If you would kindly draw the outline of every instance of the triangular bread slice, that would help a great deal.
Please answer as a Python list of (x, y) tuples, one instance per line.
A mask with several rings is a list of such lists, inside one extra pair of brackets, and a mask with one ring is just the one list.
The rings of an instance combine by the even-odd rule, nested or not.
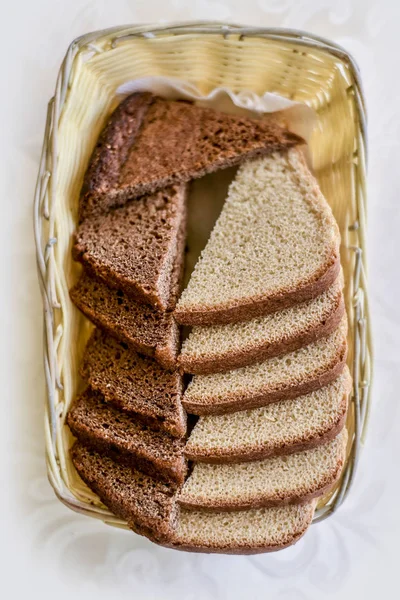
[(340, 262), (339, 252), (340, 236), (338, 227), (331, 210), (309, 170), (299, 149), (293, 149), (248, 162), (241, 166), (229, 189), (227, 199), (206, 246), (176, 307), (175, 314), (178, 322), (188, 325), (210, 325), (241, 321), (282, 309), (318, 296), (331, 286), (339, 274)]
[(177, 522), (173, 542), (165, 545), (181, 550), (193, 552), (244, 555), (251, 555), (278, 551), (294, 544), (304, 535), (311, 524), (317, 502), (313, 500), (308, 503), (300, 505), (293, 505), (228, 512), (224, 511), (216, 512), (182, 509), (178, 513)]
[[(316, 448), (289, 455), (273, 457), (261, 461), (222, 465), (199, 463), (195, 463), (193, 470), (178, 495), (179, 504), (187, 508), (214, 510), (244, 510), (283, 504), (304, 503), (329, 491), (337, 481), (341, 473), (346, 457), (347, 432), (345, 428), (336, 438)], [(283, 421), (282, 428), (286, 425)]]
[(316, 390), (333, 381), (343, 370), (346, 363), (347, 349), (347, 318), (345, 313), (338, 328), (327, 337), (287, 354), (267, 359), (259, 363), (227, 372), (208, 375), (195, 375), (184, 393), (183, 404), (188, 413), (199, 415), (223, 414), (263, 406), (280, 400), (293, 398)]
[(92, 323), (109, 334), (127, 345), (132, 349), (148, 356), (153, 357), (166, 369), (174, 368), (179, 350), (180, 336), (178, 327), (171, 313), (159, 311), (149, 305), (143, 304), (129, 297), (121, 290), (110, 288), (102, 281), (94, 279), (84, 271), (77, 283), (70, 291), (71, 300)]
[(351, 390), (352, 380), (347, 366), (341, 375), (332, 383), (312, 393), (294, 399), (272, 403), (262, 408), (237, 412), (225, 415), (201, 417), (192, 431), (185, 448), (187, 458), (196, 461), (218, 464), (260, 460), (267, 457), (294, 453), (317, 447), (337, 436), (345, 425), (348, 403), (348, 397)]
[(80, 226), (75, 234), (73, 253), (74, 259), (81, 262), (87, 271), (107, 284), (122, 290), (128, 295), (164, 310), (175, 307), (178, 290), (173, 280), (174, 265), (184, 260), (177, 253), (183, 253), (184, 242), (186, 230), (186, 213), (187, 185), (181, 185), (165, 189), (152, 195), (133, 200), (122, 207), (105, 214), (85, 220)]
[(329, 289), (316, 298), (272, 314), (246, 321), (233, 324), (194, 327), (182, 346), (181, 353), (178, 358), (178, 365), (185, 372), (197, 374), (209, 374), (227, 371), (256, 363), (271, 357), (289, 353), (328, 335), (337, 328), (343, 316), (345, 309), (342, 292), (343, 282), (343, 273)]
[(83, 443), (90, 446), (99, 452), (115, 459), (119, 462), (138, 469), (152, 476), (182, 484), (187, 470), (186, 462), (183, 455), (184, 439), (175, 438), (165, 433), (153, 430), (133, 416), (118, 410), (105, 400), (101, 394), (88, 388), (84, 393), (77, 397), (68, 415), (67, 422), (73, 434)]
[(311, 523), (315, 508), (315, 501), (306, 504), (238, 511), (230, 513), (220, 512), (193, 511), (184, 509), (178, 510), (176, 499), (177, 488), (171, 484), (166, 484), (118, 463), (76, 442), (71, 452), (73, 462), (77, 471), (85, 483), (96, 493), (104, 504), (117, 516), (127, 521), (131, 529), (157, 543), (174, 549), (208, 553), (212, 552), (228, 554), (252, 554), (279, 550), (295, 543), (306, 531)]
[(139, 92), (128, 96), (115, 110), (102, 133), (91, 157), (81, 193), (80, 206), (80, 220), (90, 215), (107, 212), (111, 207), (121, 205), (128, 199), (151, 193), (177, 183), (185, 182), (222, 168), (229, 167), (250, 158), (293, 146), (304, 142), (300, 137), (282, 128), (274, 122), (221, 113), (209, 108), (200, 107), (188, 102), (165, 100), (149, 93)]
[(154, 360), (141, 356), (128, 348), (126, 344), (118, 341), (99, 330), (95, 330), (89, 340), (83, 356), (80, 372), (82, 376), (89, 384), (91, 388), (101, 393), (107, 402), (126, 412), (130, 413), (155, 429), (164, 430), (175, 436), (180, 437), (186, 434), (186, 415), (181, 403), (183, 391), (183, 381), (179, 373), (165, 370)]
[(176, 526), (176, 504), (175, 497), (177, 489), (176, 484), (163, 482), (130, 467), (117, 463), (109, 457), (98, 453), (94, 450), (76, 441), (71, 451), (71, 457), (78, 474), (91, 490), (97, 494), (102, 502), (118, 517), (127, 521), (132, 529), (138, 533), (156, 541), (172, 539)]

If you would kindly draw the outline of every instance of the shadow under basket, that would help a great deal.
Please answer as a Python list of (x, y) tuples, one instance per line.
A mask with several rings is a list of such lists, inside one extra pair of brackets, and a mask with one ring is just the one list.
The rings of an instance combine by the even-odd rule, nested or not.
[(44, 362), (47, 390), (45, 414), (46, 454), (49, 480), (60, 500), (72, 509), (117, 526), (127, 527), (126, 523), (112, 515), (83, 483), (73, 467), (69, 454), (73, 439), (65, 422), (67, 411), (81, 383), (78, 368), (91, 326), (70, 302), (68, 290), (76, 280), (80, 268), (71, 259), (71, 238), (77, 222), (79, 192), (90, 155), (105, 121), (118, 102), (114, 92), (125, 81), (149, 76), (175, 77), (193, 83), (204, 95), (216, 87), (225, 86), (236, 92), (249, 90), (261, 95), (267, 91), (304, 103), (315, 110), (317, 122), (308, 145), (314, 172), (339, 224), (342, 238), (341, 256), (345, 279), (345, 297), (349, 319), (349, 351), (348, 362), (354, 382), (347, 423), (349, 434), (346, 465), (342, 477), (333, 490), (319, 501), (314, 520), (319, 521), (332, 514), (344, 500), (352, 484), (368, 420), (372, 369), (372, 349), (368, 306), (365, 245), (366, 225), (366, 127), (365, 106), (358, 69), (353, 59), (346, 51), (330, 42), (306, 33), (292, 30), (252, 28), (206, 22), (163, 26), (127, 26), (90, 33), (75, 40), (69, 48), (60, 69), (54, 96), (49, 102), (42, 154), (34, 203), (34, 222), (39, 277), (44, 306)]

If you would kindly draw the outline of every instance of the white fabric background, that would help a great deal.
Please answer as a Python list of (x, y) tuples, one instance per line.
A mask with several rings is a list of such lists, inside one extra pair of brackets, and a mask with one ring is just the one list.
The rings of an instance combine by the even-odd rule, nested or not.
[[(2, 528), (0, 541), (1, 589), (5, 598), (102, 598), (147, 600), (252, 599), (306, 600), (397, 597), (400, 523), (398, 459), (400, 448), (397, 376), (400, 369), (399, 267), (400, 235), (399, 137), (400, 133), (398, 60), (400, 4), (395, 0), (44, 0), (2, 2), (1, 95), (2, 243), (1, 263), (3, 272), (1, 300), (2, 354), (1, 486)], [(42, 334), (41, 304), (36, 278), (31, 218), (33, 191), (40, 151), (47, 101), (52, 94), (59, 63), (71, 39), (85, 32), (118, 24), (198, 18), (225, 20), (238, 23), (302, 28), (336, 40), (353, 53), (361, 66), (369, 110), (370, 158), (369, 193), (369, 266), (376, 354), (373, 408), (369, 435), (352, 494), (337, 516), (313, 528), (298, 545), (279, 554), (254, 557), (229, 557), (184, 554), (161, 549), (136, 536), (71, 513), (56, 500), (47, 482), (43, 455), (42, 408), (44, 393), (41, 352)]]

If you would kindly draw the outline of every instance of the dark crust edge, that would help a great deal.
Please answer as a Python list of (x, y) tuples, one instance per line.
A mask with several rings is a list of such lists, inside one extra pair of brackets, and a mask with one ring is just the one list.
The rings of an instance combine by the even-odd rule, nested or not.
[(292, 535), (292, 537), (283, 543), (279, 544), (253, 547), (249, 545), (233, 546), (198, 546), (188, 545), (182, 542), (175, 540), (168, 542), (161, 543), (161, 545), (172, 549), (190, 552), (213, 554), (247, 555), (259, 554), (277, 551), (288, 547), (296, 543), (306, 532), (311, 524), (315, 508), (315, 499), (310, 506), (310, 514), (308, 515), (308, 519), (304, 518), (304, 524), (299, 531)]
[(187, 400), (183, 396), (182, 403), (187, 413), (200, 416), (211, 415), (221, 415), (265, 406), (271, 403), (283, 400), (289, 400), (318, 390), (334, 381), (343, 371), (346, 365), (347, 353), (347, 341), (344, 341), (336, 357), (336, 361), (329, 366), (323, 373), (305, 382), (282, 390), (266, 391), (261, 391), (256, 395), (245, 397), (241, 394), (236, 395), (232, 394), (226, 401), (221, 402), (216, 398), (207, 398), (207, 404), (200, 404), (193, 401)]
[(73, 235), (72, 256), (75, 261), (80, 262), (91, 277), (98, 280), (113, 289), (120, 289), (126, 293), (128, 297), (145, 303), (155, 307), (162, 311), (173, 309), (180, 294), (175, 281), (177, 271), (180, 267), (181, 261), (180, 255), (184, 249), (185, 239), (182, 248), (181, 238), (186, 236), (187, 208), (188, 186), (183, 184), (176, 192), (180, 202), (175, 219), (175, 227), (172, 233), (176, 236), (171, 240), (167, 253), (173, 257), (169, 262), (169, 280), (170, 284), (168, 292), (165, 296), (157, 280), (155, 289), (151, 291), (144, 290), (142, 285), (134, 281), (127, 280), (124, 276), (117, 274), (111, 265), (98, 264), (87, 250), (86, 245), (80, 238), (78, 229)]
[(223, 464), (249, 462), (264, 459), (270, 457), (291, 454), (315, 448), (332, 440), (344, 429), (346, 422), (348, 406), (348, 400), (350, 391), (346, 390), (342, 397), (341, 410), (340, 416), (334, 425), (327, 430), (308, 439), (291, 444), (284, 444), (281, 446), (258, 448), (250, 450), (241, 450), (237, 452), (223, 453), (219, 451), (218, 454), (189, 452), (185, 449), (184, 453), (187, 459), (199, 462), (203, 462), (211, 464)]
[(184, 384), (182, 378), (177, 371), (175, 374), (178, 378), (178, 386), (177, 390), (178, 400), (178, 406), (180, 410), (177, 414), (180, 418), (172, 419), (168, 419), (151, 415), (144, 412), (141, 413), (134, 410), (129, 410), (120, 398), (114, 394), (110, 394), (106, 387), (95, 383), (92, 376), (92, 370), (90, 364), (90, 359), (87, 358), (87, 352), (90, 352), (92, 340), (96, 334), (96, 329), (94, 329), (87, 343), (79, 369), (79, 373), (83, 380), (87, 382), (93, 391), (101, 393), (105, 400), (123, 412), (130, 415), (142, 423), (158, 431), (166, 432), (175, 437), (181, 438), (187, 436), (187, 415), (182, 405), (181, 401), (184, 389)]
[(255, 297), (229, 303), (222, 306), (208, 307), (203, 310), (180, 310), (178, 305), (174, 312), (175, 319), (182, 325), (213, 325), (234, 323), (247, 320), (275, 312), (315, 298), (323, 293), (334, 283), (338, 276), (341, 269), (339, 251), (335, 249), (325, 267), (315, 274), (312, 280), (295, 289), (281, 291), (275, 295), (271, 295), (267, 297)]
[(166, 369), (169, 370), (174, 369), (179, 348), (179, 336), (178, 327), (171, 314), (171, 325), (172, 335), (170, 340), (165, 345), (151, 346), (145, 345), (133, 340), (117, 327), (111, 327), (94, 311), (87, 305), (80, 301), (79, 290), (79, 281), (70, 291), (70, 298), (77, 308), (94, 324), (99, 328), (103, 330), (111, 336), (126, 343), (134, 350), (154, 358)]
[[(101, 200), (106, 198), (111, 200), (115, 195), (113, 187), (118, 183), (121, 164), (125, 162), (126, 158), (148, 110), (155, 98), (150, 92), (137, 92), (127, 97), (114, 111), (102, 131), (90, 158), (88, 168), (85, 175), (81, 191), (79, 205), (79, 221), (82, 222), (87, 216), (101, 213), (103, 208)], [(108, 204), (108, 207), (119, 205), (116, 197), (114, 203)], [(119, 135), (122, 130), (124, 135)]]
[(179, 457), (177, 456), (174, 461), (161, 460), (139, 451), (129, 451), (108, 440), (99, 438), (90, 429), (84, 428), (75, 417), (73, 407), (68, 414), (67, 419), (67, 423), (72, 433), (84, 446), (93, 448), (100, 454), (107, 456), (116, 462), (129, 467), (136, 468), (153, 477), (160, 478), (165, 481), (179, 484), (183, 484), (187, 471), (187, 465), (183, 454)]
[[(156, 416), (152, 416), (143, 412), (141, 413), (134, 410), (128, 410), (119, 397), (107, 395), (106, 391), (103, 386), (95, 384), (92, 378), (89, 370), (84, 369), (82, 364), (79, 372), (81, 377), (87, 382), (92, 390), (99, 392), (104, 396), (105, 401), (109, 403), (125, 413), (126, 413), (137, 419), (142, 423), (158, 431), (166, 432), (175, 437), (180, 438), (187, 435), (187, 415), (180, 401), (180, 406), (179, 419), (172, 420), (172, 419), (159, 418)], [(181, 381), (179, 393), (181, 397), (183, 391), (183, 382)]]
[(196, 169), (192, 171), (186, 170), (160, 179), (154, 182), (150, 182), (133, 186), (128, 186), (118, 189), (112, 191), (112, 197), (117, 205), (121, 205), (129, 198), (139, 197), (146, 194), (152, 194), (163, 188), (197, 179), (214, 172), (239, 165), (244, 162), (268, 155), (277, 152), (282, 152), (296, 146), (305, 145), (304, 139), (292, 132), (278, 125), (274, 125), (276, 132), (280, 134), (283, 139), (275, 142), (271, 142), (266, 146), (239, 153), (237, 156), (220, 159), (201, 169)]
[[(340, 478), (346, 460), (344, 443), (338, 450), (338, 461), (333, 471), (324, 480), (318, 487), (311, 492), (304, 494), (293, 494), (284, 498), (271, 499), (260, 496), (246, 502), (224, 502), (212, 504), (204, 504), (200, 499), (199, 503), (182, 500), (178, 494), (177, 500), (178, 504), (186, 509), (203, 510), (209, 512), (228, 512), (253, 509), (274, 507), (295, 504), (305, 504), (329, 492)], [(324, 441), (315, 445), (314, 448), (335, 439), (336, 435), (332, 434), (342, 423), (341, 419), (329, 433), (332, 438)], [(346, 417), (345, 416), (343, 426), (337, 434), (338, 436), (344, 427)], [(301, 449), (304, 451), (312, 449), (311, 447)], [(271, 458), (277, 455), (273, 454)]]
[[(171, 525), (165, 527), (166, 531), (159, 531), (159, 523), (154, 523), (154, 529), (150, 527), (137, 516), (136, 516), (134, 521), (131, 514), (121, 508), (120, 503), (109, 496), (110, 495), (103, 494), (101, 487), (95, 482), (91, 481), (87, 475), (85, 470), (81, 465), (79, 459), (74, 451), (77, 443), (70, 450), (72, 461), (76, 470), (83, 481), (99, 498), (104, 505), (107, 506), (112, 513), (119, 518), (121, 518), (130, 523), (130, 527), (135, 531), (140, 534), (155, 540), (165, 537), (167, 539), (174, 535), (174, 531)], [(139, 533), (142, 531), (146, 531), (148, 533)]]
[(293, 337), (288, 337), (278, 342), (264, 345), (261, 343), (257, 346), (240, 349), (225, 354), (213, 355), (203, 358), (197, 358), (185, 359), (181, 354), (178, 358), (178, 367), (183, 371), (188, 373), (205, 375), (223, 372), (251, 365), (266, 359), (292, 352), (329, 335), (338, 327), (345, 311), (345, 306), (342, 292), (339, 292), (335, 305), (331, 313), (323, 322), (312, 326), (300, 334)]
[[(92, 154), (81, 191), (79, 217), (80, 222), (89, 215), (99, 214), (104, 211), (104, 202), (107, 208), (123, 205), (130, 198), (138, 197), (145, 194), (151, 194), (165, 187), (179, 183), (183, 183), (221, 169), (237, 165), (245, 161), (277, 151), (285, 150), (295, 146), (304, 144), (303, 138), (277, 124), (273, 125), (277, 133), (277, 139), (275, 143), (269, 143), (268, 146), (254, 149), (230, 158), (221, 159), (202, 169), (198, 169), (190, 172), (186, 171), (145, 184), (118, 188), (118, 184), (121, 166), (125, 161), (139, 131), (150, 105), (161, 98), (147, 92), (138, 92), (127, 97), (116, 109), (112, 114), (101, 134)], [(122, 129), (128, 133), (121, 141), (119, 133)]]

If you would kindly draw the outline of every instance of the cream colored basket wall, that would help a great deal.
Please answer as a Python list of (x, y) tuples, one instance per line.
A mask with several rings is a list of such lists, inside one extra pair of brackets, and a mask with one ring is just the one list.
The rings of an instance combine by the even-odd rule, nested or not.
[(349, 336), (349, 365), (355, 380), (348, 420), (349, 433), (348, 460), (344, 475), (334, 491), (320, 501), (314, 520), (320, 520), (333, 512), (344, 499), (352, 482), (368, 415), (371, 368), (371, 346), (366, 283), (365, 250), (366, 199), (365, 192), (366, 160), (365, 109), (357, 68), (347, 52), (330, 43), (305, 33), (284, 30), (256, 29), (208, 23), (193, 23), (168, 26), (124, 27), (91, 33), (75, 40), (71, 45), (61, 66), (54, 97), (50, 100), (34, 206), (34, 220), (39, 276), (44, 305), (44, 362), (47, 385), (47, 399), (45, 417), (47, 462), (49, 479), (58, 497), (71, 508), (122, 527), (126, 525), (110, 513), (79, 479), (69, 459), (69, 449), (73, 439), (64, 423), (68, 408), (80, 385), (78, 366), (91, 327), (69, 301), (68, 290), (76, 279), (79, 268), (71, 259), (71, 236), (76, 226), (79, 191), (90, 154), (106, 119), (116, 104), (115, 91), (120, 84), (136, 78), (154, 75), (172, 76), (191, 82), (205, 93), (217, 86), (227, 86), (235, 92), (251, 90), (259, 94), (270, 91), (310, 105), (317, 113), (317, 125), (309, 144), (315, 173), (339, 223), (342, 236), (342, 259), (346, 284), (345, 293), (350, 323)]

